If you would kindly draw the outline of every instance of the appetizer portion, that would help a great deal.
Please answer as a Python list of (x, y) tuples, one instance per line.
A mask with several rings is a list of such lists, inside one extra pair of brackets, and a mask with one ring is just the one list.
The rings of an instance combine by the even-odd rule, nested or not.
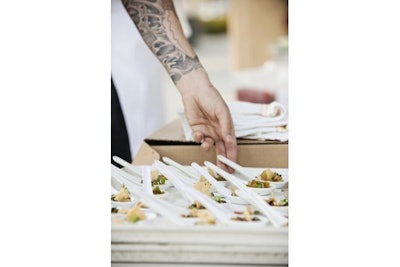
[(224, 197), (219, 195), (214, 195), (214, 193), (211, 193), (211, 195), (212, 199), (218, 203), (226, 203), (226, 201)]
[(158, 185), (156, 186), (155, 186), (152, 188), (154, 196), (155, 195), (161, 195), (165, 193), (165, 191), (162, 191)]
[[(111, 209), (111, 213), (118, 215), (116, 216), (118, 217), (113, 217), (113, 221), (118, 224), (131, 223), (136, 223), (139, 221), (147, 219), (146, 215), (142, 210), (141, 212), (142, 204), (138, 203), (134, 207), (121, 209), (113, 208)], [(119, 215), (121, 215), (121, 216), (117, 216)]]
[(250, 206), (246, 206), (246, 208), (244, 212), (235, 212), (235, 214), (241, 215), (231, 218), (231, 220), (236, 221), (259, 221), (260, 219), (253, 215), (255, 214), (251, 207)]
[(247, 184), (248, 187), (257, 188), (270, 188), (270, 183), (267, 181), (262, 180), (258, 179), (254, 179), (250, 181)]
[(209, 210), (205, 209), (203, 210), (198, 210), (198, 212), (197, 216), (199, 220), (198, 221), (196, 224), (200, 225), (204, 225), (215, 224), (215, 219), (214, 217)]
[(140, 210), (141, 206), (142, 205), (135, 205), (135, 206), (128, 210), (126, 216), (125, 215), (125, 220), (130, 222), (135, 223), (141, 220), (145, 220), (146, 219), (146, 215)]
[(195, 223), (198, 224), (202, 225), (205, 224), (215, 224), (215, 219), (213, 215), (206, 208), (196, 201), (195, 203), (190, 206), (189, 207), (190, 211), (188, 215), (181, 215), (181, 217), (186, 218), (198, 218), (198, 221)]
[(160, 185), (164, 185), (167, 179), (164, 175), (157, 171), (152, 171), (151, 174), (151, 182), (152, 186)]
[(271, 170), (272, 169), (267, 168), (258, 176), (255, 178), (257, 179), (265, 181), (275, 182), (279, 182), (283, 181), (282, 175), (278, 173)]
[(200, 202), (196, 201), (194, 203), (187, 207), (192, 210), (193, 209), (197, 209), (197, 210), (201, 209), (205, 209), (205, 208)]
[(111, 199), (112, 201), (121, 202), (127, 202), (131, 201), (130, 196), (130, 192), (124, 184), (121, 187), (120, 191), (118, 193), (111, 195)]
[(219, 203), (226, 203), (225, 199), (221, 196), (220, 195), (216, 195), (212, 192), (210, 191), (211, 185), (211, 183), (202, 176), (199, 179), (199, 180), (194, 186), (195, 189), (210, 197), (214, 200)]
[(226, 181), (226, 179), (212, 170), (213, 169), (207, 168), (209, 174), (213, 177), (218, 181)]
[(267, 204), (269, 204), (271, 206), (288, 206), (288, 199), (284, 198), (278, 201), (275, 197), (271, 197), (265, 200)]
[(211, 197), (210, 186), (211, 188), (211, 183), (202, 176), (201, 176), (196, 184), (194, 184), (194, 188), (199, 191), (206, 195)]

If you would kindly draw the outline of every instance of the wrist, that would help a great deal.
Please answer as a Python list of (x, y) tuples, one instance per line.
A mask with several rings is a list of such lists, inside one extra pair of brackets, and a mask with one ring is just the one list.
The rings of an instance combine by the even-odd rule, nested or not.
[(209, 77), (207, 73), (203, 67), (196, 69), (184, 75), (175, 83), (176, 87), (180, 93), (182, 95), (193, 92), (199, 90), (204, 90), (201, 88), (208, 88), (212, 85), (209, 79)]

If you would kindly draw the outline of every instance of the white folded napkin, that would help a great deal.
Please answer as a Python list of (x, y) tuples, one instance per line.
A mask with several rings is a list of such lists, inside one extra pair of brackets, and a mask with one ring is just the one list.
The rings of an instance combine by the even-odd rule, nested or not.
[[(267, 135), (274, 136), (278, 136), (283, 133), (287, 133), (288, 129), (284, 126), (280, 126), (282, 127), (257, 127), (249, 129), (241, 130), (239, 130), (235, 129), (235, 133), (238, 138), (242, 137), (248, 139), (258, 139), (263, 138), (260, 136), (269, 136)], [(277, 134), (279, 135), (270, 135), (273, 133)], [(281, 138), (278, 139), (281, 140)]]
[(283, 105), (275, 101), (269, 104), (258, 104), (249, 102), (241, 101), (234, 101), (227, 104), (231, 112), (232, 116), (239, 115), (243, 116), (244, 115), (253, 115), (260, 116), (264, 118), (269, 121), (278, 121), (284, 118), (286, 114), (286, 110)]
[[(264, 140), (269, 140), (288, 141), (288, 115), (284, 106), (276, 101), (269, 104), (259, 104), (241, 101), (235, 101), (228, 103), (229, 110), (230, 109), (235, 129), (235, 134), (237, 138)], [(192, 131), (183, 113), (181, 113), (180, 116), (181, 123), (183, 128), (186, 140), (193, 142)]]

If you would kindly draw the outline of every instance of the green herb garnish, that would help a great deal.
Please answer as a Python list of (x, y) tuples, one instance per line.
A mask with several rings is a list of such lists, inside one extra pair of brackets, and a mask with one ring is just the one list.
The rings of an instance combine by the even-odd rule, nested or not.
[(135, 223), (139, 221), (141, 219), (137, 216), (133, 216), (130, 220), (130, 222)]
[(284, 199), (280, 200), (278, 205), (281, 206), (288, 206), (288, 199)]

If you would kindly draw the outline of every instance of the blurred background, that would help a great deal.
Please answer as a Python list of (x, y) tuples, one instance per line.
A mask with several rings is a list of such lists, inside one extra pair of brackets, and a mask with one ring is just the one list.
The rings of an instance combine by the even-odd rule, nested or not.
[[(186, 36), (189, 40), (209, 75), (211, 81), (227, 102), (238, 100), (260, 103), (269, 103), (275, 100), (288, 107), (288, 0), (174, 0), (176, 10)], [(111, 18), (112, 48), (112, 76), (116, 85), (128, 130), (132, 154), (133, 158), (145, 138), (169, 122), (179, 118), (179, 114), (183, 112), (183, 106), (180, 95), (166, 72), (144, 43), (122, 5), (120, 0), (112, 0)]]
[[(221, 93), (226, 101), (243, 100), (258, 103), (268, 103), (275, 100), (287, 106), (288, 98), (288, 0), (174, 0), (182, 25), (188, 24), (189, 30), (184, 26), (185, 32), (201, 61), (208, 73), (212, 82)], [(169, 77), (164, 75), (165, 123), (176, 119), (179, 112), (184, 110), (178, 93)]]

